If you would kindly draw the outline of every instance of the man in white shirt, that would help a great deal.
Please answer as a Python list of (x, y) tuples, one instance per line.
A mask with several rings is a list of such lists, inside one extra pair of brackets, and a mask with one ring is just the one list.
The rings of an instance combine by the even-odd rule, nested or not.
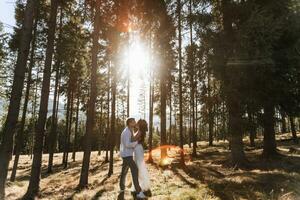
[(120, 146), (120, 154), (122, 158), (123, 161), (121, 174), (120, 181), (120, 188), (122, 193), (125, 189), (125, 179), (128, 172), (129, 167), (131, 172), (134, 186), (137, 193), (137, 198), (143, 199), (146, 198), (146, 197), (142, 191), (138, 180), (138, 169), (133, 159), (133, 154), (135, 146), (139, 143), (136, 141), (132, 141), (133, 134), (133, 130), (136, 124), (135, 119), (133, 118), (128, 118), (126, 121), (126, 127), (123, 131), (121, 135)]

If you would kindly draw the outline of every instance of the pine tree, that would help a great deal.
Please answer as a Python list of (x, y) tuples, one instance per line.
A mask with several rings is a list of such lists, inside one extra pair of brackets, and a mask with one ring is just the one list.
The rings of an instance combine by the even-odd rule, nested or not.
[(182, 10), (181, 0), (177, 0), (177, 8), (178, 26), (177, 24), (178, 30), (178, 51), (179, 57), (178, 55), (179, 69), (179, 110), (179, 133), (180, 139), (181, 157), (181, 164), (184, 164), (183, 143), (183, 102), (183, 98), (182, 74), (182, 52), (181, 54), (182, 49), (181, 44), (182, 46), (181, 25), (181, 8)]
[(81, 174), (80, 176), (79, 187), (86, 187), (88, 183), (88, 176), (90, 159), (91, 151), (91, 141), (94, 127), (95, 123), (94, 121), (95, 119), (95, 105), (97, 92), (96, 89), (97, 67), (98, 67), (97, 62), (97, 57), (99, 49), (99, 44), (98, 44), (100, 28), (101, 8), (101, 4), (100, 0), (97, 0), (95, 6), (95, 12), (93, 21), (94, 23), (94, 28), (92, 36), (92, 56), (91, 71), (90, 94), (88, 103), (87, 114), (87, 120), (85, 138), (83, 162), (82, 163)]
[(13, 138), (19, 113), (22, 94), (23, 85), (25, 76), (26, 66), (26, 62), (28, 57), (32, 35), (35, 8), (37, 1), (32, 0), (28, 0), (26, 6), (24, 14), (24, 19), (21, 32), (21, 41), (19, 45), (17, 61), (14, 73), (14, 79), (10, 97), (10, 101), (7, 115), (5, 124), (3, 129), (3, 133), (2, 140), (0, 148), (0, 156), (2, 159), (0, 166), (0, 199), (4, 199), (5, 193), (5, 185), (7, 173), (9, 162), (11, 158), (13, 145)]
[(32, 72), (34, 64), (34, 58), (36, 45), (37, 29), (38, 18), (37, 16), (34, 23), (33, 34), (33, 38), (31, 44), (30, 59), (27, 77), (26, 91), (25, 92), (24, 102), (20, 127), (17, 133), (16, 138), (17, 139), (15, 147), (15, 157), (12, 171), (10, 179), (11, 182), (15, 181), (16, 173), (18, 165), (19, 158), (22, 150), (23, 149), (24, 137), (24, 133), (25, 123), (27, 112), (30, 92), (32, 81)]
[[(53, 161), (53, 159), (55, 148), (57, 137), (57, 126), (58, 120), (57, 115), (58, 111), (59, 99), (59, 88), (60, 74), (61, 60), (60, 56), (57, 56), (57, 59), (55, 65), (55, 77), (54, 96), (52, 109), (51, 128), (49, 138), (49, 150), (48, 148), (49, 154), (48, 167), (47, 171), (48, 173), (52, 173)], [(59, 27), (58, 42), (61, 42), (62, 32), (62, 27), (63, 11), (61, 7), (60, 12)], [(57, 45), (57, 54), (61, 53), (60, 45)]]
[(45, 63), (43, 75), (43, 79), (40, 104), (38, 119), (35, 134), (35, 140), (33, 154), (34, 154), (31, 173), (30, 180), (27, 192), (24, 196), (24, 198), (32, 198), (37, 194), (39, 190), (39, 186), (40, 178), (42, 157), (43, 145), (45, 126), (47, 116), (50, 84), (51, 72), (52, 58), (54, 50), (54, 42), (55, 38), (56, 22), (58, 7), (58, 0), (51, 0), (51, 7), (49, 23), (49, 27), (47, 41), (47, 45)]

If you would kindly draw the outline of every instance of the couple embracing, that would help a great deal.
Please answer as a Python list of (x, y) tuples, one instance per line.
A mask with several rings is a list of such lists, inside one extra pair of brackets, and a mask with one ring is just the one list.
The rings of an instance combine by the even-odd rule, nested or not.
[(143, 145), (148, 129), (147, 122), (141, 119), (136, 123), (135, 118), (128, 118), (126, 122), (126, 127), (123, 131), (121, 135), (120, 146), (120, 155), (123, 161), (121, 174), (120, 179), (120, 189), (122, 193), (124, 193), (125, 187), (125, 182), (128, 171), (130, 169), (132, 176), (133, 185), (134, 185), (133, 191), (138, 199), (143, 199), (147, 198), (144, 193), (150, 191), (150, 180), (149, 175), (144, 159), (144, 150)]

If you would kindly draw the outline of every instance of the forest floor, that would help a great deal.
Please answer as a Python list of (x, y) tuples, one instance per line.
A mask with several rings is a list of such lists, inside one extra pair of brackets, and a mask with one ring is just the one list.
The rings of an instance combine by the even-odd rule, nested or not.
[[(170, 157), (167, 161), (158, 163), (158, 151), (154, 151), (154, 164), (147, 164), (151, 178), (152, 186), (152, 195), (151, 200), (165, 200), (218, 199), (230, 200), (241, 199), (247, 199), (251, 200), (258, 199), (287, 199), (295, 200), (300, 199), (300, 145), (294, 145), (292, 141), (287, 139), (291, 137), (289, 133), (277, 137), (278, 143), (278, 148), (282, 156), (278, 158), (269, 160), (265, 160), (260, 157), (262, 151), (260, 143), (256, 149), (246, 146), (245, 150), (247, 157), (251, 162), (251, 167), (245, 170), (235, 169), (228, 164), (229, 153), (228, 144), (224, 142), (215, 142), (213, 147), (209, 147), (206, 142), (199, 142), (197, 151), (198, 157), (192, 159), (186, 154), (186, 167), (180, 167), (178, 163), (178, 150), (172, 147), (168, 153)], [(116, 153), (114, 168), (114, 174), (110, 177), (107, 176), (108, 168), (108, 163), (104, 163), (104, 153), (98, 157), (97, 152), (93, 152), (91, 158), (89, 182), (89, 188), (82, 190), (76, 190), (79, 179), (81, 166), (82, 152), (76, 153), (76, 162), (70, 161), (68, 168), (64, 170), (61, 164), (62, 154), (55, 154), (54, 161), (54, 172), (51, 174), (46, 174), (48, 154), (43, 156), (42, 170), (39, 199), (96, 199), (111, 200), (118, 199), (119, 189), (118, 184), (121, 165), (121, 160)], [(7, 181), (6, 194), (7, 199), (18, 199), (22, 197), (26, 191), (30, 174), (31, 161), (29, 156), (25, 155), (21, 157), (17, 178), (15, 182)], [(131, 182), (129, 172), (125, 195), (125, 199), (133, 199), (130, 192)], [(187, 145), (185, 151), (189, 154), (190, 150)]]

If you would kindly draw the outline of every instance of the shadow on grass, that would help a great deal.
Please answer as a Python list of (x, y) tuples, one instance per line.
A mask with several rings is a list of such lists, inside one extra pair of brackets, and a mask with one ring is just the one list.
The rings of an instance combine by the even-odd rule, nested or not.
[[(82, 190), (87, 189), (88, 189), (88, 185), (87, 187), (82, 187), (84, 188), (77, 187), (75, 188), (75, 192), (74, 192), (66, 199), (68, 200), (72, 200), (76, 194), (80, 193)], [(97, 199), (102, 196), (102, 195), (106, 190), (102, 188), (102, 189), (99, 190), (92, 199)], [(97, 185), (101, 186), (99, 187), (103, 186), (103, 184), (107, 181), (109, 177), (107, 176), (103, 178)], [(74, 191), (73, 189), (72, 191)]]
[(91, 200), (97, 200), (101, 197), (104, 192), (106, 192), (106, 190), (104, 189), (100, 189), (92, 198)]
[[(227, 200), (242, 199), (278, 199), (285, 195), (289, 195), (289, 199), (299, 199), (300, 195), (300, 174), (300, 158), (295, 156), (285, 155), (280, 156), (275, 159), (264, 160), (256, 153), (251, 156), (251, 167), (246, 170), (234, 170), (226, 165), (226, 157), (229, 157), (228, 153), (213, 151), (208, 152), (200, 152), (198, 156), (192, 162), (185, 166), (182, 166), (177, 163), (172, 163), (170, 169), (183, 181), (192, 187), (195, 187), (194, 182), (198, 181), (208, 186), (213, 192), (217, 196), (221, 199)], [(216, 167), (216, 163), (222, 164)], [(187, 180), (186, 176), (190, 177)]]
[(190, 181), (180, 173), (176, 167), (171, 167), (171, 169), (174, 173), (174, 174), (180, 178), (180, 180), (184, 182), (184, 183), (188, 185), (192, 188), (196, 188), (197, 186), (198, 185)]
[(254, 160), (252, 156), (251, 169), (256, 169), (265, 171), (276, 170), (283, 171), (289, 173), (300, 173), (300, 157), (296, 156), (286, 155), (282, 152), (279, 151), (280, 154), (274, 158), (265, 159), (260, 156), (258, 158), (254, 158)]
[(125, 198), (124, 199), (125, 193), (124, 191), (123, 191), (119, 193), (117, 199), (118, 200), (124, 200)]
[(73, 200), (74, 196), (82, 191), (84, 188), (81, 188), (77, 187), (76, 189), (75, 187), (75, 192), (73, 192), (71, 196), (65, 199), (68, 200)]
[[(77, 162), (70, 162), (68, 168), (63, 168), (63, 165), (61, 164), (57, 164), (53, 165), (52, 170), (52, 172), (50, 173), (47, 172), (48, 168), (48, 166), (46, 165), (42, 166), (41, 169), (41, 178), (43, 179), (48, 177), (52, 175), (60, 172), (69, 170), (71, 168), (79, 167), (79, 166), (81, 162), (79, 161), (75, 161)], [(22, 181), (29, 180), (31, 172), (31, 168), (30, 167), (27, 169), (22, 171), (22, 175), (16, 177), (16, 181)]]
[(299, 180), (293, 178), (287, 175), (283, 174), (271, 174), (265, 173), (261, 174), (253, 173), (249, 173), (245, 172), (247, 173), (235, 174), (234, 177), (230, 175), (227, 179), (219, 180), (213, 180), (208, 182), (208, 187), (214, 191), (216, 195), (223, 199), (227, 200), (242, 199), (280, 199), (284, 194), (289, 193), (295, 195), (295, 200), (298, 196), (299, 199), (299, 187), (288, 183), (292, 182), (296, 184)]
[(91, 169), (90, 168), (90, 173), (93, 174), (102, 168), (103, 168), (104, 165), (107, 164), (104, 160), (100, 165), (97, 165)]

